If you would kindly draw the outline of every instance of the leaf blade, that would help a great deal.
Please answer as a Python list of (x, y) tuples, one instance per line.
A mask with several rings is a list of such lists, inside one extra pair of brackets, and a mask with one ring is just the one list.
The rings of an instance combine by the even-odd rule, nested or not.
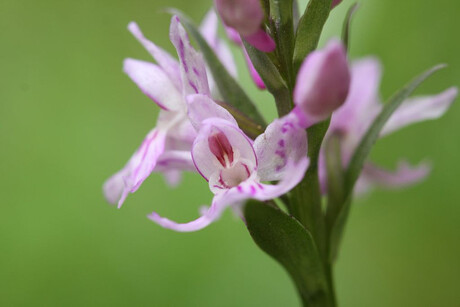
[(332, 0), (310, 0), (305, 12), (299, 22), (295, 39), (294, 54), (293, 59), (294, 73), (296, 75), (302, 63), (309, 53), (316, 49), (323, 28), (329, 15), (331, 6)]
[(293, 280), (305, 305), (312, 306), (330, 306), (329, 290), (324, 269), (313, 239), (309, 233), (299, 222), (276, 207), (255, 201), (249, 201), (246, 205), (244, 213), (248, 229), (252, 237), (258, 246), (265, 252), (280, 263), (288, 272)]

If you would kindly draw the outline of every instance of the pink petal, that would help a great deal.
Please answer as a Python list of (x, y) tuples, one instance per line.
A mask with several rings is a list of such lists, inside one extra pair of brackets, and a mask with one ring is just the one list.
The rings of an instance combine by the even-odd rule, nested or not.
[(262, 79), (257, 71), (254, 66), (245, 48), (243, 46), (242, 49), (248, 68), (251, 76), (254, 82), (259, 89), (266, 89), (266, 87)]
[(159, 105), (162, 109), (169, 110), (178, 110), (185, 107), (183, 102), (181, 93), (176, 88), (161, 68), (156, 65), (151, 63), (133, 59), (126, 59), (124, 62), (124, 72), (137, 84), (141, 91)]
[(359, 139), (365, 132), (374, 119), (380, 111), (381, 107), (378, 96), (382, 72), (381, 63), (376, 59), (370, 57), (354, 62), (351, 69), (351, 82), (349, 94), (344, 104), (333, 113), (330, 125), (330, 130), (351, 131), (356, 134), (360, 134)]
[(257, 173), (262, 181), (270, 181), (279, 180), (287, 174), (290, 176), (292, 174), (286, 173), (286, 166), (290, 163), (296, 163), (307, 156), (307, 136), (304, 128), (298, 126), (297, 119), (295, 115), (291, 113), (282, 118), (277, 119), (266, 128), (265, 133), (256, 138), (254, 143), (254, 147), (259, 164)]
[(204, 228), (219, 218), (224, 210), (230, 206), (239, 206), (243, 204), (246, 199), (256, 199), (262, 201), (269, 200), (280, 196), (288, 192), (293, 188), (301, 181), (308, 166), (308, 158), (303, 158), (296, 164), (289, 165), (287, 169), (291, 175), (284, 178), (278, 184), (274, 185), (262, 184), (254, 180), (250, 179), (235, 187), (215, 195), (211, 207), (207, 210), (202, 210), (202, 216), (195, 220), (187, 223), (178, 223), (166, 218), (160, 216), (154, 212), (148, 216), (151, 220), (163, 227), (181, 232), (187, 232), (196, 231)]
[(264, 18), (264, 12), (261, 6), (260, 0), (215, 0), (216, 7), (219, 14), (226, 25), (233, 28), (243, 35), (250, 35), (256, 32), (260, 27)]
[(417, 183), (427, 177), (430, 172), (431, 166), (427, 163), (422, 163), (414, 167), (405, 161), (401, 161), (395, 171), (390, 171), (376, 166), (370, 163), (366, 163), (364, 167), (355, 189), (355, 193), (361, 194), (367, 191), (371, 187), (375, 185), (386, 188), (400, 188)]
[(163, 70), (168, 76), (171, 81), (175, 86), (177, 90), (181, 90), (182, 87), (181, 82), (179, 64), (170, 54), (154, 44), (154, 43), (145, 38), (145, 37), (138, 26), (134, 21), (128, 24), (128, 29), (133, 35), (144, 47), (152, 56)]
[(252, 165), (257, 166), (257, 159), (251, 142), (247, 137), (234, 123), (218, 118), (211, 118), (204, 121), (199, 133), (193, 144), (192, 153), (192, 157), (196, 167), (200, 174), (207, 180), (217, 171), (219, 170), (219, 162), (211, 150), (209, 142), (209, 137), (216, 133), (223, 133), (228, 140), (231, 146), (237, 153), (240, 158), (248, 161)]
[[(154, 169), (157, 163), (159, 156), (163, 153), (166, 133), (163, 131), (157, 129), (153, 129), (146, 137), (140, 147), (132, 157), (124, 168), (109, 179), (104, 185), (104, 192), (108, 201), (114, 204), (118, 199), (118, 207), (120, 207), (129, 193), (134, 193), (139, 188), (142, 183), (150, 174)], [(125, 183), (122, 186), (121, 182)]]
[(207, 96), (198, 94), (187, 96), (188, 110), (188, 115), (191, 122), (195, 129), (198, 131), (205, 120), (211, 118), (219, 118), (227, 121), (231, 123), (236, 126), (238, 125), (236, 121), (230, 113), (224, 108), (220, 106), (215, 102)]
[(269, 34), (267, 34), (264, 30), (259, 28), (257, 31), (251, 34), (247, 35), (243, 35), (247, 42), (253, 46), (261, 51), (266, 52), (273, 52), (276, 48), (276, 44)]
[(418, 97), (406, 100), (394, 113), (385, 125), (382, 131), (381, 135), (387, 135), (408, 125), (426, 120), (436, 119), (442, 116), (449, 108), (459, 93), (457, 87), (452, 87), (437, 95), (431, 96)]
[(210, 93), (206, 71), (205, 64), (202, 55), (193, 48), (190, 42), (188, 35), (183, 27), (180, 23), (180, 20), (178, 16), (173, 16), (171, 21), (170, 32), (170, 38), (176, 49), (179, 56), (184, 96), (191, 94), (201, 94), (210, 95)]
[(147, 217), (154, 222), (165, 228), (174, 230), (180, 232), (190, 232), (200, 230), (206, 227), (213, 222), (219, 218), (224, 210), (233, 202), (241, 201), (242, 195), (236, 194), (223, 193), (219, 195), (215, 195), (211, 205), (208, 209), (204, 209), (200, 210), (203, 214), (197, 219), (187, 223), (178, 223), (166, 218), (162, 217), (155, 212), (152, 213)]
[(235, 29), (225, 25), (224, 23), (224, 28), (227, 35), (229, 39), (235, 43), (237, 45), (241, 47), (243, 44), (240, 34)]
[(312, 52), (303, 63), (298, 74), (296, 84), (294, 91), (294, 103), (301, 108), (307, 116), (317, 121), (323, 120), (330, 116), (332, 112), (340, 107), (345, 101), (348, 95), (351, 77), (348, 65), (346, 51), (342, 43), (337, 40), (331, 40), (324, 49)]

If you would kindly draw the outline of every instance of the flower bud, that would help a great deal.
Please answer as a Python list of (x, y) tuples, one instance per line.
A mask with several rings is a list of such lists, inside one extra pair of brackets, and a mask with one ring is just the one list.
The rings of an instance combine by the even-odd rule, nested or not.
[(235, 30), (252, 45), (263, 52), (272, 52), (276, 47), (274, 40), (261, 28), (264, 18), (264, 11), (259, 0), (215, 0), (216, 8), (223, 21), (226, 26)]
[(324, 49), (312, 52), (303, 63), (298, 73), (296, 85), (294, 91), (294, 101), (298, 109), (302, 111), (310, 123), (318, 122), (325, 119), (331, 115), (333, 111), (340, 107), (345, 101), (348, 95), (351, 77), (345, 49), (342, 43), (337, 40), (331, 40)]
[(233, 28), (238, 31), (241, 35), (246, 36), (254, 34), (259, 29), (264, 17), (264, 13), (259, 0), (215, 0), (216, 7), (219, 14), (226, 25)]

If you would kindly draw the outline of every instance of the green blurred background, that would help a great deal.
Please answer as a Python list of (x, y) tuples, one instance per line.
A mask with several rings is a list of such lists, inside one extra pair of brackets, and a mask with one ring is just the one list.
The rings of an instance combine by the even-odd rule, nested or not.
[[(168, 38), (169, 16), (160, 10), (165, 7), (178, 7), (199, 21), (211, 4), (211, 0), (136, 0), (64, 1), (0, 0), (0, 147), (0, 306), (297, 306), (299, 302), (290, 280), (281, 267), (256, 248), (242, 223), (229, 212), (217, 223), (200, 232), (181, 234), (162, 229), (148, 220), (145, 215), (155, 210), (166, 216), (183, 221), (196, 217), (199, 205), (210, 203), (211, 195), (205, 182), (196, 176), (186, 176), (177, 191), (169, 189), (160, 176), (151, 176), (120, 210), (106, 204), (101, 193), (101, 185), (107, 177), (122, 167), (154, 123), (158, 110), (121, 71), (122, 59), (126, 57), (149, 59), (148, 55), (125, 29), (129, 21), (136, 20), (148, 37), (172, 52)], [(460, 195), (458, 185), (460, 142), (457, 124), (460, 120), (460, 107), (457, 103), (442, 120), (417, 125), (381, 141), (373, 152), (373, 159), (388, 167), (394, 165), (398, 157), (405, 156), (415, 163), (428, 156), (435, 164), (433, 175), (419, 185), (400, 191), (377, 191), (355, 203), (336, 270), (337, 291), (341, 306), (460, 306)], [(433, 93), (460, 82), (460, 42), (458, 38), (460, 2), (449, 0), (430, 1), (364, 0), (353, 24), (351, 58), (371, 54), (379, 55), (385, 66), (382, 94), (385, 98), (419, 72), (439, 62), (450, 63), (450, 68), (438, 74), (423, 86), (418, 93)], [(269, 117), (274, 115), (271, 98), (253, 87), (238, 55), (241, 80)], [(344, 14), (352, 1), (346, 1), (331, 13), (324, 38), (339, 34)]]

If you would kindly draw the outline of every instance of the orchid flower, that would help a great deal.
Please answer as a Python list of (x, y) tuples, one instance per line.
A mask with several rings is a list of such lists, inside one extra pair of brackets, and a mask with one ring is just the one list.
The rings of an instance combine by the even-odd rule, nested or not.
[(259, 0), (215, 0), (216, 8), (226, 26), (232, 28), (237, 32), (250, 44), (256, 48), (264, 52), (271, 52), (275, 50), (276, 46), (274, 41), (266, 31), (262, 29), (264, 18), (264, 11)]
[[(234, 118), (224, 109), (218, 105), (207, 96), (197, 94), (188, 97), (189, 107), (189, 116), (193, 125), (198, 130), (198, 135), (193, 144), (192, 151), (193, 161), (198, 171), (209, 184), (210, 190), (215, 194), (211, 206), (197, 219), (188, 223), (177, 223), (162, 217), (155, 212), (148, 216), (153, 221), (164, 227), (183, 232), (194, 231), (204, 228), (220, 217), (225, 208), (232, 205), (236, 210), (248, 199), (255, 199), (264, 201), (276, 198), (286, 193), (296, 186), (302, 179), (309, 163), (307, 156), (307, 142), (305, 130), (299, 127), (297, 118), (293, 113), (271, 123), (263, 134), (256, 138), (254, 142), (239, 128)], [(265, 181), (280, 181), (276, 184), (266, 184)]]
[[(144, 37), (137, 24), (133, 22), (129, 24), (128, 29), (134, 36), (154, 58), (158, 64), (132, 59), (126, 59), (124, 63), (124, 71), (137, 85), (141, 90), (161, 108), (156, 127), (150, 131), (138, 150), (133, 155), (124, 168), (111, 177), (104, 185), (104, 193), (109, 203), (117, 203), (120, 208), (128, 194), (136, 191), (142, 183), (153, 171), (162, 172), (170, 184), (175, 185), (180, 179), (180, 172), (184, 170), (195, 171), (190, 154), (191, 147), (196, 134), (187, 117), (187, 106), (185, 100), (186, 95), (199, 93), (211, 96), (205, 65), (201, 55), (194, 50), (184, 29), (180, 24), (178, 17), (173, 17), (171, 23), (170, 38), (176, 49), (179, 56), (179, 62), (166, 52)], [(217, 17), (209, 13), (201, 29), (217, 53), (232, 74), (237, 74), (233, 59), (227, 48), (217, 37)]]
[[(347, 166), (353, 153), (370, 126), (382, 109), (378, 92), (381, 76), (381, 64), (374, 58), (366, 58), (355, 62), (352, 66), (352, 78), (350, 92), (346, 101), (338, 110), (333, 113), (327, 137), (335, 132), (341, 137), (342, 160), (345, 168)], [(413, 98), (404, 101), (400, 108), (396, 110), (385, 125), (381, 133), (382, 137), (411, 124), (426, 120), (439, 118), (447, 111), (459, 92), (456, 87), (452, 87), (434, 96), (425, 96)], [(373, 185), (377, 185), (385, 187), (400, 187), (418, 182), (428, 175), (430, 168), (426, 162), (412, 168), (406, 161), (400, 161), (396, 171), (388, 171), (376, 166), (370, 162), (366, 163), (360, 178), (357, 183), (356, 192), (363, 193)], [(324, 152), (320, 157), (320, 175), (323, 191), (326, 191), (326, 174)]]

